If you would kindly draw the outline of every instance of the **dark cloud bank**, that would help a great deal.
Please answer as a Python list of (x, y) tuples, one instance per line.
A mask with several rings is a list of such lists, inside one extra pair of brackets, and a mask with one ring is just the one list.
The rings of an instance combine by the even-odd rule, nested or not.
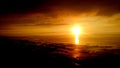
[(90, 10), (97, 9), (99, 10), (98, 14), (101, 15), (111, 15), (117, 13), (119, 13), (120, 11), (120, 1), (118, 0), (28, 0), (30, 1), (24, 0), (1, 0), (0, 3), (0, 15), (2, 16), (10, 14), (16, 14), (14, 13), (18, 14), (29, 13), (34, 13), (38, 12), (43, 13), (49, 13), (47, 14), (54, 12), (52, 11), (56, 11), (53, 9), (68, 9), (72, 11), (72, 10), (78, 12), (89, 12)]

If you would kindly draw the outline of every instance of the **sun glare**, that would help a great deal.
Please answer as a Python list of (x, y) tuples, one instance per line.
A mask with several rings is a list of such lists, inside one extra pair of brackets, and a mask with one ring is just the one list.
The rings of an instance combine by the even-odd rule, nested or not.
[(75, 44), (78, 45), (79, 43), (79, 35), (81, 32), (80, 27), (79, 26), (75, 26), (73, 29), (73, 33), (75, 34)]
[(74, 27), (73, 30), (74, 34), (76, 35), (80, 34), (80, 29), (77, 25), (77, 27)]

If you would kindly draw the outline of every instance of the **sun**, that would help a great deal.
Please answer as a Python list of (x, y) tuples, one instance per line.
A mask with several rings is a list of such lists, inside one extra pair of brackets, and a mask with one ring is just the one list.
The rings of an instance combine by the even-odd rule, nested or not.
[(79, 35), (81, 34), (81, 30), (79, 26), (74, 26), (73, 29), (72, 29), (75, 36), (75, 40), (74, 40), (76, 45), (80, 44), (79, 43)]
[(81, 32), (81, 31), (80, 27), (76, 26), (74, 27), (73, 28), (73, 32), (75, 35), (79, 35)]

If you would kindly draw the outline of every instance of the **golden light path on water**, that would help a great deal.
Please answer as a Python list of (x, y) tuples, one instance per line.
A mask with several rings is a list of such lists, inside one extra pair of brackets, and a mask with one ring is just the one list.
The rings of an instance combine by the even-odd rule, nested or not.
[(79, 40), (79, 36), (81, 32), (80, 26), (77, 25), (73, 27), (73, 32), (75, 37), (74, 41), (75, 45), (73, 49), (73, 57), (76, 58), (80, 56), (80, 52), (79, 54), (80, 50), (80, 47), (79, 49), (80, 46), (79, 47), (80, 44)]
[(79, 43), (79, 36), (77, 35), (75, 35), (75, 44), (78, 45)]

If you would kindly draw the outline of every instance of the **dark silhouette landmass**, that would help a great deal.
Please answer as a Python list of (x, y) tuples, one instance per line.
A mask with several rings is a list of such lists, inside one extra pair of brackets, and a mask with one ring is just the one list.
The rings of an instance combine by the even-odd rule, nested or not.
[[(120, 50), (118, 48), (118, 50), (116, 49), (117, 54), (113, 54), (108, 52), (101, 54), (100, 55), (93, 58), (79, 59), (74, 58), (70, 57), (66, 54), (62, 53), (58, 53), (59, 49), (70, 49), (68, 48), (67, 48), (61, 44), (60, 45), (54, 44), (44, 44), (38, 45), (34, 42), (26, 40), (14, 40), (7, 37), (0, 37), (0, 65), (4, 67), (17, 67), (15, 68), (21, 67), (25, 67), (42, 68), (107, 68), (111, 67), (116, 68), (120, 68), (120, 53), (119, 55)], [(89, 58), (89, 55), (88, 56)]]

